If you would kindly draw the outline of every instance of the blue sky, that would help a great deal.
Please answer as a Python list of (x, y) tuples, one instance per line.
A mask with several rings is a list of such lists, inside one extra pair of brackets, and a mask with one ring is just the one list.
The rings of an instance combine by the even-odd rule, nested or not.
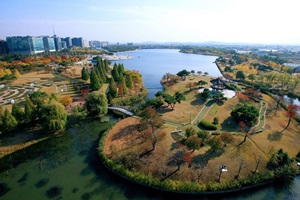
[(0, 25), (0, 39), (5, 39), (6, 36), (23, 35), (53, 35), (53, 25), (56, 33), (59, 37), (75, 37), (80, 36), (88, 40), (97, 40), (113, 42), (143, 42), (147, 41), (164, 42), (204, 42), (209, 41), (275, 44), (300, 44), (299, 7), (300, 9), (300, 0), (171, 0), (105, 0), (1, 0)]

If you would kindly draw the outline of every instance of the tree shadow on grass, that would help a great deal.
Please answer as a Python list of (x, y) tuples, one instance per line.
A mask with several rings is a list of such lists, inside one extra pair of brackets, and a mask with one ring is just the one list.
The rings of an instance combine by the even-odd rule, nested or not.
[(191, 160), (192, 165), (194, 165), (202, 167), (202, 168), (206, 166), (209, 161), (210, 160), (220, 156), (225, 152), (224, 148), (221, 148), (217, 150), (210, 149), (203, 154), (199, 154), (199, 155), (193, 157), (192, 162)]
[(165, 105), (164, 105), (157, 111), (161, 114), (168, 113), (168, 112), (172, 112), (174, 110), (172, 108)]
[(117, 140), (123, 137), (125, 137), (130, 134), (135, 130), (137, 130), (138, 126), (137, 128), (137, 125), (131, 125), (124, 127), (119, 133), (115, 134), (112, 138), (112, 140)]
[(224, 120), (221, 124), (221, 129), (225, 131), (233, 132), (237, 131), (238, 125), (232, 118), (233, 117), (228, 117), (228, 118)]
[(268, 134), (268, 139), (270, 142), (275, 141), (280, 141), (282, 137), (283, 134), (281, 132), (277, 131), (271, 134)]

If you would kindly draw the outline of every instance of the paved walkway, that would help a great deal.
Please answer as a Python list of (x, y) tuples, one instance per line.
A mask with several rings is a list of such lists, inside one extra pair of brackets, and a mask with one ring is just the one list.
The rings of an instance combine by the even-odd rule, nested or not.
[(209, 111), (211, 107), (214, 103), (214, 101), (213, 100), (209, 100), (204, 104), (202, 108), (192, 122), (190, 123), (183, 124), (171, 121), (165, 120), (166, 122), (165, 124), (169, 126), (175, 127), (175, 130), (179, 129), (177, 128), (182, 128), (184, 129), (190, 126), (195, 125), (201, 121), (206, 115)]
[(265, 126), (265, 122), (266, 114), (267, 107), (265, 102), (261, 102), (261, 107), (259, 113), (259, 117), (257, 125), (252, 128), (251, 128), (250, 132), (253, 133), (257, 133), (262, 132)]

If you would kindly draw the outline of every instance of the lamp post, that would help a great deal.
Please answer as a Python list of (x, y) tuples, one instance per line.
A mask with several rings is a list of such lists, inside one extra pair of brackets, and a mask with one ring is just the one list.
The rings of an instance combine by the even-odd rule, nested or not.
[(217, 182), (220, 182), (221, 176), (223, 172), (227, 172), (227, 169), (225, 165), (221, 165), (219, 171), (219, 176), (217, 180)]

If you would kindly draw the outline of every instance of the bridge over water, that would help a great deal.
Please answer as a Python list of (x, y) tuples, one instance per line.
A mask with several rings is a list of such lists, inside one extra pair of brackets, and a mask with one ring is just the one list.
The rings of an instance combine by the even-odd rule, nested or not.
[(129, 116), (133, 116), (134, 114), (134, 113), (125, 108), (116, 106), (111, 106), (107, 108), (110, 110), (115, 110), (125, 114)]

